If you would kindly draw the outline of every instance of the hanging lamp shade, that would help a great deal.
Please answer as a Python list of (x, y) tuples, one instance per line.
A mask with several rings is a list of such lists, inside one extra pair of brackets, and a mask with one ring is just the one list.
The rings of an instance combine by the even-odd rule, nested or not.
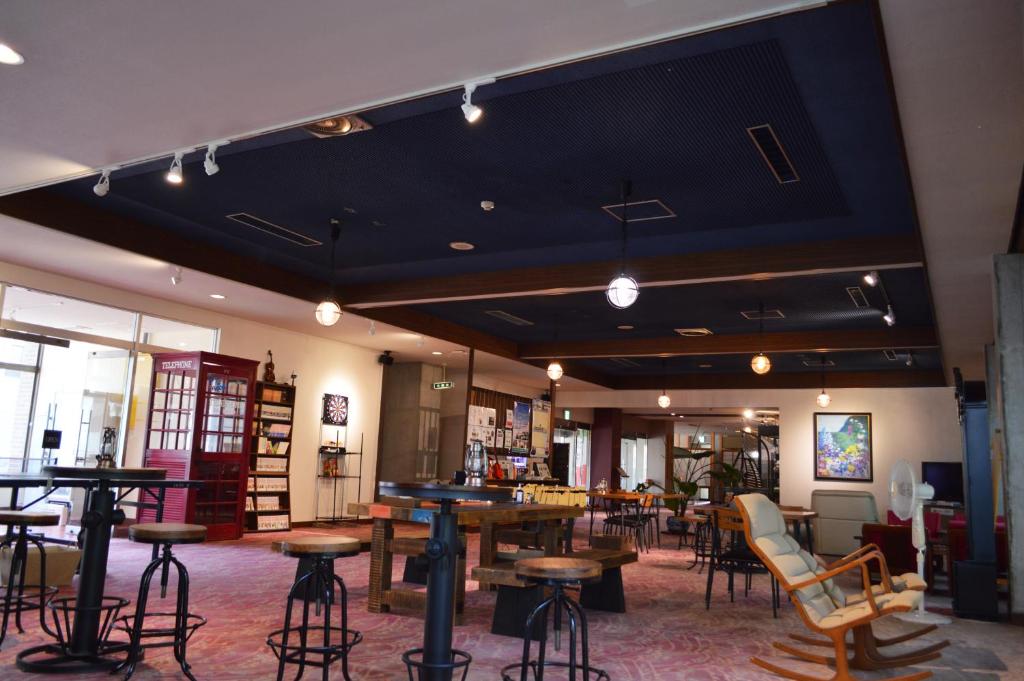
[(639, 290), (637, 282), (631, 277), (622, 273), (610, 281), (606, 290), (606, 296), (609, 303), (614, 307), (620, 309), (625, 309), (632, 305), (637, 299)]
[(664, 409), (664, 408), (668, 408), (671, 404), (671, 400), (669, 396), (663, 392), (658, 398), (657, 402), (660, 407)]
[(332, 326), (340, 320), (342, 313), (340, 305), (334, 299), (325, 299), (317, 305), (315, 314), (318, 323), (324, 326)]
[(547, 374), (550, 379), (556, 381), (560, 379), (564, 375), (564, 371), (559, 362), (552, 360), (547, 367)]
[(763, 353), (758, 352), (751, 360), (751, 369), (757, 374), (762, 375), (768, 373), (771, 368), (771, 360)]
[(823, 388), (821, 393), (817, 396), (816, 401), (819, 407), (823, 408), (828, 407), (831, 402), (831, 397)]

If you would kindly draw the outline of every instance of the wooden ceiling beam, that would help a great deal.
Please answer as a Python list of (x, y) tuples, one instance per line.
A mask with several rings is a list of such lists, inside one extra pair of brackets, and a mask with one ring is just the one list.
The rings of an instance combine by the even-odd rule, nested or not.
[(920, 349), (937, 347), (938, 343), (934, 327), (883, 327), (875, 329), (824, 331), (778, 332), (762, 334), (739, 334), (692, 337), (674, 336), (670, 337), (546, 342), (520, 344), (520, 357), (524, 359), (621, 357), (711, 355), (765, 352), (820, 352), (891, 349)]
[[(918, 241), (912, 236), (894, 236), (813, 242), (629, 259), (628, 270), (641, 286), (674, 286), (723, 281), (751, 280), (852, 271), (921, 266), (922, 257)], [(612, 277), (619, 272), (621, 264), (618, 260), (502, 270), (421, 279), (346, 286), (343, 291), (347, 304), (357, 309), (447, 301), (560, 294), (604, 289)]]
[(462, 345), (509, 359), (519, 360), (518, 348), (517, 344), (474, 329), (441, 319), (407, 307), (396, 307), (373, 309), (355, 309), (345, 306), (343, 309), (354, 314), (405, 329), (411, 332)]
[[(773, 371), (763, 375), (757, 375), (752, 372), (650, 376), (615, 377), (614, 383), (617, 390), (663, 390), (735, 389), (739, 390), (821, 388), (821, 376), (814, 371), (784, 373)], [(945, 376), (941, 370), (908, 370), (832, 372), (826, 374), (826, 385), (828, 389), (843, 388), (885, 388), (936, 387), (945, 386)]]

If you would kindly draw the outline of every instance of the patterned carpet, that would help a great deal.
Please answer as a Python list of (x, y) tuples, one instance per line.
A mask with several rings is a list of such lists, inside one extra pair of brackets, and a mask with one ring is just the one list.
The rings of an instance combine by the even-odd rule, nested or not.
[[(778, 620), (772, 620), (767, 577), (756, 575), (750, 597), (744, 598), (740, 587), (735, 603), (729, 603), (725, 577), (716, 580), (711, 611), (704, 610), (705, 574), (687, 570), (691, 553), (669, 548), (642, 554), (639, 563), (623, 568), (628, 614), (589, 613), (592, 663), (606, 669), (614, 681), (650, 680), (737, 681), (774, 678), (748, 663), (750, 655), (760, 655), (810, 674), (826, 676), (825, 670), (774, 654), (771, 643), (803, 628), (792, 606), (785, 604)], [(271, 680), (276, 672), (276, 660), (265, 644), (265, 635), (282, 624), (285, 596), (294, 576), (295, 560), (271, 551), (270, 543), (282, 534), (249, 535), (244, 540), (182, 547), (177, 553), (192, 575), (192, 610), (208, 617), (211, 622), (197, 634), (189, 647), (189, 659), (199, 680)], [(421, 643), (423, 621), (413, 616), (366, 613), (369, 554), (338, 561), (338, 568), (350, 590), (350, 621), (366, 638), (351, 654), (352, 679), (367, 681), (393, 681), (407, 678), (399, 654)], [(941, 659), (929, 665), (938, 680), (988, 681), (1024, 678), (1024, 630), (1007, 625), (958, 620), (940, 632), (954, 642)], [(474, 656), (468, 679), (497, 680), (499, 668), (518, 659), (522, 649), (516, 640), (488, 633), (496, 594), (478, 591), (471, 581), (468, 586), (465, 622), (455, 630), (455, 645)], [(140, 573), (148, 558), (148, 548), (114, 539), (106, 592), (134, 599)], [(0, 653), (0, 679), (42, 679), (16, 671), (13, 659), (17, 649), (44, 641), (32, 615), (28, 617), (25, 635), (12, 630)], [(145, 680), (181, 678), (169, 649), (151, 651), (132, 678)], [(476, 535), (469, 535), (470, 564), (478, 556)], [(893, 623), (879, 630), (880, 635), (903, 629), (905, 625)], [(888, 674), (864, 674), (861, 679), (884, 679)], [(395, 561), (395, 581), (400, 581), (402, 565)], [(75, 678), (108, 679), (106, 673)], [(319, 679), (318, 670), (308, 670), (306, 676)], [(342, 679), (339, 666), (330, 678)], [(303, 528), (303, 535), (323, 531)]]

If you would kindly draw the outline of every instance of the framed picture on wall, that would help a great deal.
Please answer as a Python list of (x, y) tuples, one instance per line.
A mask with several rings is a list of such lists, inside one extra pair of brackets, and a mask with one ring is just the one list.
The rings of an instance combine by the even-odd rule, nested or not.
[(831, 413), (815, 412), (814, 417), (815, 459), (815, 480), (863, 482), (873, 482), (872, 422), (870, 413)]

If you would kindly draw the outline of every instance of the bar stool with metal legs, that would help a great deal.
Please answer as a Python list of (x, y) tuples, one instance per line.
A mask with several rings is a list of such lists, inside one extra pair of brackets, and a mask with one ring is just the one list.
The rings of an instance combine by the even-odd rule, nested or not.
[[(309, 561), (309, 570), (297, 578), (288, 594), (284, 626), (268, 635), (267, 642), (278, 658), (277, 681), (283, 681), (286, 664), (299, 664), (298, 679), (307, 665), (322, 668), (322, 681), (327, 681), (331, 664), (341, 659), (343, 679), (351, 681), (348, 668), (348, 655), (352, 648), (362, 641), (362, 633), (348, 628), (347, 590), (343, 580), (333, 570), (333, 559), (358, 555), (362, 546), (358, 539), (340, 536), (307, 536), (281, 541), (279, 547), (284, 555)], [(292, 614), (296, 599), (302, 602), (302, 619), (299, 625), (292, 625)], [(338, 625), (331, 622), (331, 608), (340, 598), (340, 612)], [(310, 623), (311, 604), (315, 604), (314, 617), (322, 616), (322, 624)], [(298, 643), (288, 643), (293, 635), (298, 637)]]
[[(567, 595), (566, 588), (602, 578), (601, 564), (596, 561), (564, 557), (547, 557), (518, 560), (515, 565), (515, 574), (531, 583), (551, 588), (551, 594), (536, 607), (527, 618), (524, 629), (524, 646), (522, 661), (502, 668), (502, 681), (527, 681), (531, 669), (535, 681), (543, 681), (546, 668), (568, 669), (570, 679), (575, 680), (580, 672), (582, 681), (610, 681), (607, 672), (590, 666), (586, 617), (578, 603)], [(546, 660), (547, 629), (548, 613), (553, 612), (554, 650), (560, 650), (563, 614), (566, 619), (569, 631), (568, 662)], [(535, 637), (539, 643), (537, 660), (530, 659), (531, 643)], [(577, 632), (580, 640), (578, 663), (577, 658)]]
[[(8, 525), (8, 535), (0, 542), (0, 546), (12, 549), (6, 582), (3, 586), (2, 619), (0, 626), (0, 646), (5, 639), (10, 616), (13, 612), (18, 633), (24, 633), (21, 620), (21, 613), (26, 610), (38, 610), (41, 627), (50, 635), (55, 636), (47, 625), (45, 615), (45, 604), (57, 591), (56, 587), (46, 585), (46, 556), (42, 541), (28, 532), (28, 526), (57, 526), (61, 522), (58, 514), (28, 511), (2, 510), (0, 514), (0, 525)], [(39, 555), (39, 585), (25, 585), (29, 542), (37, 548)]]
[[(172, 546), (201, 543), (206, 539), (208, 529), (200, 524), (162, 523), (139, 523), (129, 527), (129, 539), (134, 542), (161, 547), (160, 555), (151, 561), (143, 571), (135, 613), (118, 618), (119, 628), (130, 635), (130, 646), (126, 661), (115, 671), (124, 671), (126, 681), (131, 677), (144, 649), (171, 646), (176, 660), (185, 676), (192, 681), (196, 680), (186, 659), (187, 642), (198, 628), (206, 624), (206, 619), (189, 611), (189, 576), (185, 566), (172, 554)], [(177, 574), (177, 598), (174, 612), (147, 612), (149, 591), (152, 579), (158, 568), (161, 572), (160, 599), (166, 598), (170, 568), (173, 564)], [(174, 618), (171, 626), (145, 628), (145, 617), (154, 618)]]

